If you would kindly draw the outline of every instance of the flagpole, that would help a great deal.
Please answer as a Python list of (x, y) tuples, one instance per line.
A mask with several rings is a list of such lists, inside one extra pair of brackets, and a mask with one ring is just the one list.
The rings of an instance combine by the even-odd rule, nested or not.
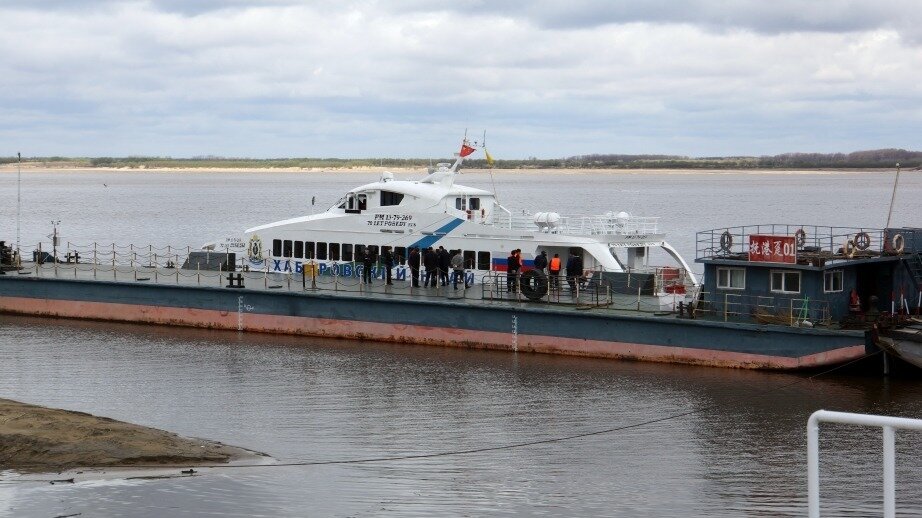
[(21, 220), (21, 152), (17, 152), (17, 156), (18, 160), (17, 165), (17, 223), (16, 246), (17, 256), (21, 257), (20, 250)]
[(889, 228), (891, 221), (893, 207), (897, 190), (900, 172), (900, 165), (898, 162), (896, 165), (896, 174), (890, 204), (887, 221), (885, 228)]

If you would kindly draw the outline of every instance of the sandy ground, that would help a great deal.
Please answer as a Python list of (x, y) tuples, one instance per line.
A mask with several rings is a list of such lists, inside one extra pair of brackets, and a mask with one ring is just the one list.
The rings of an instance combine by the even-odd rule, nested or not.
[(161, 466), (165, 467), (214, 465), (258, 456), (249, 451), (215, 442), (182, 437), (173, 433), (82, 413), (27, 404), (0, 398), (0, 470), (11, 469), (23, 472), (43, 472), (60, 471), (77, 467), (102, 467)]

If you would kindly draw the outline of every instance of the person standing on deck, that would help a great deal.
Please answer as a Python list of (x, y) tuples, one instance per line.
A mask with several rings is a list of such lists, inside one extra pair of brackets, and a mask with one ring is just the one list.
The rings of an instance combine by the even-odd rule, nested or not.
[(547, 273), (548, 260), (546, 251), (542, 251), (534, 260), (534, 268), (542, 273), (546, 275)]
[(517, 280), (521, 264), (518, 249), (511, 251), (509, 258), (507, 256), (507, 292), (512, 293), (517, 292)]
[(566, 268), (567, 281), (571, 292), (575, 292), (577, 284), (582, 273), (582, 262), (580, 256), (577, 254), (571, 254), (568, 260)]
[(453, 270), (454, 279), (453, 280), (453, 286), (454, 290), (458, 290), (458, 282), (460, 277), (466, 289), (468, 287), (465, 274), (464, 263), (464, 259), (461, 250), (456, 250), (454, 254), (451, 258), (451, 266)]
[(437, 285), (438, 277), (437, 273), (438, 267), (438, 260), (436, 255), (432, 248), (428, 247), (423, 253), (423, 261), (426, 271), (424, 279), (424, 286), (429, 287), (434, 287)]
[(419, 287), (419, 279), (421, 260), (419, 249), (415, 247), (412, 247), (408, 259), (409, 266), (411, 271), (412, 287)]
[(559, 276), (561, 268), (561, 260), (558, 253), (555, 253), (551, 259), (549, 263), (549, 274), (550, 286), (555, 289), (559, 289)]
[(439, 278), (440, 284), (446, 287), (449, 283), (449, 277), (448, 272), (451, 266), (451, 256), (447, 250), (442, 246), (440, 246), (437, 253), (438, 260)]
[(368, 285), (372, 285), (372, 269), (375, 259), (369, 247), (365, 246), (363, 250), (362, 260), (363, 268), (363, 283)]
[(392, 285), (392, 271), (394, 264), (394, 256), (390, 246), (383, 246), (383, 261), (385, 270), (386, 280), (386, 285)]

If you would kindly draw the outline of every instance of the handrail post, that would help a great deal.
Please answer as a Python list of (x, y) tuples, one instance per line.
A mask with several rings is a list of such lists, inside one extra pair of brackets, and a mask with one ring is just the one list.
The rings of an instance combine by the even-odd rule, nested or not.
[(883, 426), (883, 492), (884, 518), (895, 518), (895, 432), (893, 426)]
[(808, 462), (808, 514), (809, 518), (820, 518), (819, 483), (819, 425), (817, 415), (813, 414), (808, 420), (807, 428)]

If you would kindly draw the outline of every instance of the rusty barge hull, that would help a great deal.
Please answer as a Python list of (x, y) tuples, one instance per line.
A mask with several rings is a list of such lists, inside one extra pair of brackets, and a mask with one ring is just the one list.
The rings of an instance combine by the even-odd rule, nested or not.
[(587, 311), (536, 304), (470, 303), (448, 299), (416, 298), (409, 296), (384, 297), (358, 293), (288, 292), (129, 282), (6, 276), (0, 276), (0, 312), (9, 314), (196, 327), (216, 329), (484, 349), (728, 367), (787, 370), (831, 365), (863, 357), (869, 345), (863, 332), (792, 328), (777, 326)]

